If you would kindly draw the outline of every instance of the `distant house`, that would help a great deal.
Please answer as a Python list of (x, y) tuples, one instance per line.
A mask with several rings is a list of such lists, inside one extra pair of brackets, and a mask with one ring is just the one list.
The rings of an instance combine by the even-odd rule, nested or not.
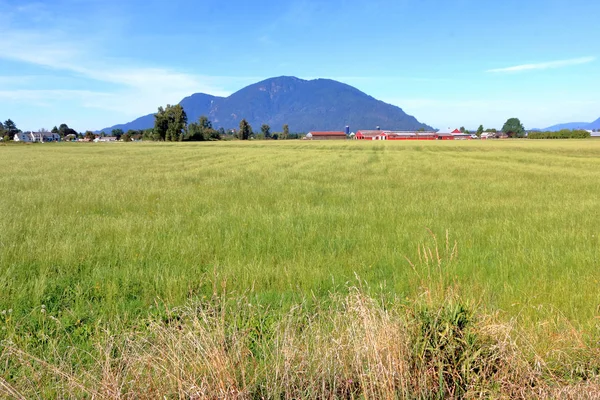
[(113, 142), (117, 141), (117, 138), (113, 136), (107, 136), (103, 137), (99, 137), (94, 141), (101, 142)]
[(31, 136), (31, 132), (19, 132), (14, 135), (13, 140), (16, 142), (31, 142), (33, 141), (33, 137)]
[(50, 132), (22, 132), (14, 135), (13, 141), (28, 142), (41, 142), (39, 143), (47, 142), (51, 142), (60, 141), (60, 137), (58, 134)]
[(42, 139), (43, 142), (57, 142), (61, 140), (61, 138), (59, 134), (58, 133), (46, 132), (40, 132)]
[(307, 139), (312, 140), (345, 140), (347, 137), (345, 132), (341, 131), (312, 131), (314, 132), (309, 132), (306, 136)]

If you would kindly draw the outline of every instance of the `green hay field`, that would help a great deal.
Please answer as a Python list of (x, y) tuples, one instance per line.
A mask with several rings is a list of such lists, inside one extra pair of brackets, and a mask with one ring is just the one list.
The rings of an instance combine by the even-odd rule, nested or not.
[[(268, 142), (57, 144), (0, 146), (0, 308), (1, 340), (9, 339), (34, 352), (51, 342), (60, 347), (63, 336), (47, 326), (43, 314), (54, 316), (75, 335), (69, 339), (74, 347), (92, 348), (97, 329), (128, 329), (163, 305), (174, 307), (224, 291), (241, 295), (277, 314), (302, 301), (317, 302), (358, 285), (376, 299), (411, 299), (418, 295), (431, 277), (441, 276), (460, 290), (460, 297), (477, 308), (535, 331), (560, 319), (577, 331), (596, 336), (600, 314), (600, 140), (419, 142)], [(429, 270), (418, 247), (424, 245), (431, 247), (436, 236), (440, 250), (457, 245), (457, 253), (452, 262), (443, 262), (442, 270)]]

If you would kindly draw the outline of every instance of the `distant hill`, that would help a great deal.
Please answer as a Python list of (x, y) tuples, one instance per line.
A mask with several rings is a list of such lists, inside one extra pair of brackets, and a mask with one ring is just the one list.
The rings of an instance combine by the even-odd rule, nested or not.
[[(360, 129), (373, 129), (379, 125), (381, 129), (404, 130), (433, 129), (406, 113), (399, 107), (382, 102), (346, 84), (327, 79), (304, 80), (299, 78), (283, 76), (262, 81), (244, 88), (226, 98), (197, 93), (183, 99), (180, 103), (187, 113), (189, 122), (195, 121), (202, 115), (208, 116), (215, 128), (222, 127), (226, 129), (237, 128), (241, 119), (245, 118), (257, 132), (264, 123), (271, 125), (272, 131), (280, 131), (284, 124), (288, 124), (291, 132), (306, 132), (314, 130), (343, 130), (347, 124), (353, 132)], [(154, 124), (153, 113), (128, 123), (106, 128), (101, 131), (109, 132), (113, 129), (119, 128), (124, 130), (152, 128)]]
[(558, 131), (562, 129), (586, 129), (584, 130), (600, 129), (600, 118), (591, 123), (587, 122), (575, 122), (559, 124), (540, 130), (544, 131)]

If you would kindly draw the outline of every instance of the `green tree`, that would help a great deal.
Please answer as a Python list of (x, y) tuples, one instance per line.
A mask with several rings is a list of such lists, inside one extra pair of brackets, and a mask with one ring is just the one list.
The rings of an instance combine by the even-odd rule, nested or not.
[(155, 123), (153, 135), (155, 140), (168, 141), (181, 141), (183, 138), (185, 130), (187, 126), (187, 116), (182, 106), (178, 104), (174, 106), (169, 105), (164, 109), (160, 106), (155, 116)]
[(476, 133), (477, 136), (480, 137), (481, 137), (482, 133), (484, 132), (484, 128), (483, 125), (480, 125), (477, 130)]
[(461, 133), (465, 133), (466, 131), (465, 127), (463, 126), (462, 125), (459, 129)]
[(203, 141), (207, 140), (207, 138), (204, 131), (206, 131), (202, 127), (200, 123), (193, 122), (188, 125), (185, 140), (190, 141)]
[(6, 131), (4, 127), (4, 125), (1, 121), (0, 123), (0, 136), (3, 137), (6, 135)]
[(241, 140), (248, 140), (252, 134), (252, 129), (249, 123), (244, 119), (243, 118), (240, 122), (239, 126), (238, 137)]
[(120, 139), (124, 133), (122, 129), (113, 129), (111, 132), (112, 136), (116, 137), (118, 141)]
[(289, 137), (289, 128), (288, 124), (284, 124), (283, 127), (283, 132), (281, 138), (282, 139), (288, 139)]
[(213, 128), (212, 126), (212, 122), (209, 120), (207, 116), (201, 115), (203, 116), (200, 116), (198, 123), (202, 129), (209, 130)]
[(21, 132), (17, 127), (15, 123), (10, 119), (7, 119), (4, 123), (3, 125), (5, 134), (9, 136), (11, 138), (16, 134), (20, 132)]
[(502, 131), (510, 137), (515, 137), (520, 138), (525, 137), (525, 129), (523, 125), (518, 118), (509, 118), (503, 126)]
[(94, 140), (96, 136), (93, 132), (88, 130), (88, 131), (85, 132), (84, 137), (85, 139)]
[(55, 125), (51, 131), (51, 133), (58, 134), (59, 134), (59, 130)]
[(265, 139), (269, 139), (272, 137), (271, 133), (271, 129), (269, 125), (267, 124), (263, 124), (261, 127), (261, 132), (263, 135)]
[[(186, 134), (184, 139), (187, 141), (195, 141), (218, 140), (222, 139), (221, 132), (214, 129), (210, 120), (205, 116), (201, 116), (197, 122), (192, 123), (188, 125)], [(220, 129), (224, 132), (222, 128)]]
[(56, 133), (57, 133), (63, 138), (68, 135), (72, 135), (71, 134), (76, 136), (79, 134), (74, 129), (70, 128), (69, 128), (67, 124), (64, 123), (60, 125)]

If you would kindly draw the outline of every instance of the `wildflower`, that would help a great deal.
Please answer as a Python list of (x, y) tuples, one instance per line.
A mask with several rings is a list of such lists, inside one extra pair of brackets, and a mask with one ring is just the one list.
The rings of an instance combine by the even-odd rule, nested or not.
[(10, 314), (14, 311), (11, 309), (9, 309), (8, 312)]
[(1, 313), (2, 315), (6, 315), (6, 310), (2, 310)]

